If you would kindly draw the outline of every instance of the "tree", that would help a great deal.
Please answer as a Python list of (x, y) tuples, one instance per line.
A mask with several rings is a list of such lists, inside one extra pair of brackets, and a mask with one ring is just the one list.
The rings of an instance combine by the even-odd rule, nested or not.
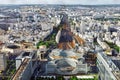
[(75, 76), (73, 76), (69, 79), (72, 80), (77, 80), (79, 79)]

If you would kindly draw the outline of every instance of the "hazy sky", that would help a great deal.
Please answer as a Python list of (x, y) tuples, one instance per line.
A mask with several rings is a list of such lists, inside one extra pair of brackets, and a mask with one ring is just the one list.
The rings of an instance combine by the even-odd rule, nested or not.
[(0, 4), (120, 4), (120, 0), (0, 0)]

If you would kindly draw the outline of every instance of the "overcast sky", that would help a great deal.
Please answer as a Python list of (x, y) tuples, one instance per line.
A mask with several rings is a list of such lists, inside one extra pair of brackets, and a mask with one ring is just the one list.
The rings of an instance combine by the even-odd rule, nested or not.
[(120, 0), (0, 0), (0, 4), (84, 4), (82, 5), (89, 4), (120, 4)]

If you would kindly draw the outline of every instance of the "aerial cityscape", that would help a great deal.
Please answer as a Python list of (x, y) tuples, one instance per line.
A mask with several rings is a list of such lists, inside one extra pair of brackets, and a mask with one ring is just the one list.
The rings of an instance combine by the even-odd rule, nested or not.
[(50, 4), (26, 4), (14, 5), (8, 4), (10, 5), (0, 5), (0, 80), (120, 80), (120, 5), (78, 5)]

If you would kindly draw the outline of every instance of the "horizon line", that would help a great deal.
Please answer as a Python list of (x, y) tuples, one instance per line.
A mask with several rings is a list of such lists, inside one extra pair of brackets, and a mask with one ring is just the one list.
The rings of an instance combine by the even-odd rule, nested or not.
[(3, 5), (81, 5), (85, 6), (83, 5), (87, 6), (96, 5), (94, 6), (99, 5), (97, 6), (103, 5), (107, 5), (105, 6), (110, 5), (120, 5), (120, 4), (48, 4), (50, 3), (44, 4), (37, 4), (39, 3), (30, 4), (32, 3), (28, 4), (21, 4), (23, 3), (17, 4), (13, 4), (9, 3), (11, 4), (7, 3), (9, 4), (0, 4), (0, 6)]

